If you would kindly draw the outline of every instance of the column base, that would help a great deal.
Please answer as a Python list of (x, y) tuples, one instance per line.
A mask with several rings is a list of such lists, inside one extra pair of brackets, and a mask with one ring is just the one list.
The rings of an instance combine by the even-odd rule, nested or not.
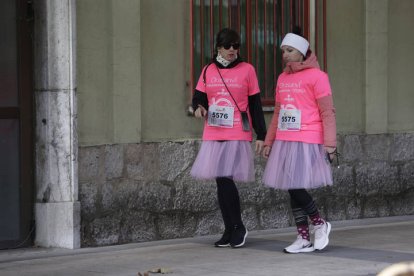
[(52, 247), (67, 248), (71, 249), (80, 248), (80, 201), (74, 202), (41, 203), (35, 203), (35, 212), (36, 230), (35, 245), (42, 247)]

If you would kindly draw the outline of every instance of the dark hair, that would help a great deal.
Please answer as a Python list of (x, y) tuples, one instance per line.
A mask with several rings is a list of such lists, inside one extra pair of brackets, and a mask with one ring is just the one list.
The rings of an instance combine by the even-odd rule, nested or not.
[(292, 33), (300, 36), (303, 37), (302, 32), (302, 30), (300, 26), (295, 25), (294, 27), (293, 25), (292, 32)]
[(226, 44), (239, 43), (240, 43), (240, 35), (235, 30), (228, 28), (224, 28), (218, 32), (216, 38), (216, 42), (215, 51), (217, 51), (217, 47), (218, 48)]
[[(292, 27), (292, 33), (295, 34), (304, 38), (302, 34), (302, 30), (300, 26), (298, 26), (296, 25)], [(311, 48), (309, 48), (306, 55), (301, 54), (305, 57), (303, 58), (306, 59), (309, 53), (310, 49)]]

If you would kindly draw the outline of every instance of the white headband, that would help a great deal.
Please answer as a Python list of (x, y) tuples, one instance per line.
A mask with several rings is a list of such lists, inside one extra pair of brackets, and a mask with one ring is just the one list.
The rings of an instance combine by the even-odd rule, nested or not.
[(291, 33), (287, 33), (283, 40), (280, 47), (284, 46), (285, 45), (293, 47), (303, 54), (305, 57), (309, 46), (309, 42), (304, 38), (298, 35)]

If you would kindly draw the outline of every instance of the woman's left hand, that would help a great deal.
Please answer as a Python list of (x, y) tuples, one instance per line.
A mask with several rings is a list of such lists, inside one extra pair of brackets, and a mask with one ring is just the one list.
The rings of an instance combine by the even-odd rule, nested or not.
[(257, 155), (260, 155), (261, 151), (262, 152), (264, 144), (264, 141), (258, 140), (256, 140), (255, 145), (255, 151)]

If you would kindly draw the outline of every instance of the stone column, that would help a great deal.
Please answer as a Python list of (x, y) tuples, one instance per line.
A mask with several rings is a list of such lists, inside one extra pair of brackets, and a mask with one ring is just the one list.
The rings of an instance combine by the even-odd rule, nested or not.
[(80, 206), (78, 198), (77, 153), (78, 146), (76, 124), (76, 0), (41, 0), (35, 2), (35, 92), (36, 114), (36, 139), (35, 143), (36, 183), (35, 208), (36, 231), (35, 244), (39, 246), (48, 247), (80, 248)]
[(365, 34), (366, 42), (365, 46), (366, 60), (365, 76), (366, 78), (366, 132), (370, 134), (387, 133), (388, 129), (388, 0), (366, 0), (365, 5), (365, 13), (366, 19)]

